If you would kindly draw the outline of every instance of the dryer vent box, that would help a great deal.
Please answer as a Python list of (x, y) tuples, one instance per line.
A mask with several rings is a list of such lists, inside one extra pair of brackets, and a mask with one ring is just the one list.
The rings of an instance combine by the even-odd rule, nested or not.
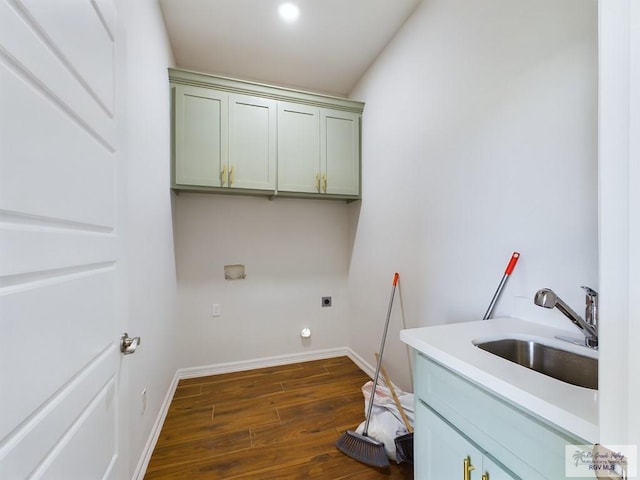
[(236, 280), (245, 279), (246, 275), (245, 274), (245, 266), (241, 264), (237, 264), (233, 265), (224, 265), (225, 280)]

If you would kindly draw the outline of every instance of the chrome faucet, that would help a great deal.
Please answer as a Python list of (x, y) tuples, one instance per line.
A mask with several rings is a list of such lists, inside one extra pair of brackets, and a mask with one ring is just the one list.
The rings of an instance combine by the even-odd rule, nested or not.
[(586, 294), (585, 320), (583, 319), (550, 289), (546, 288), (541, 289), (535, 294), (534, 303), (539, 306), (551, 309), (556, 307), (576, 325), (581, 331), (585, 337), (583, 342), (575, 339), (557, 336), (559, 339), (585, 345), (591, 348), (598, 349), (598, 296), (597, 292), (587, 286), (581, 286)]

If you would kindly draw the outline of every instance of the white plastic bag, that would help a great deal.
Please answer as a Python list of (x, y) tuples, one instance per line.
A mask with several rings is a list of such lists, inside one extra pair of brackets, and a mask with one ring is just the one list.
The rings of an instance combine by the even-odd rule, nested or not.
[[(408, 433), (399, 411), (394, 401), (390, 391), (387, 387), (379, 383), (377, 386), (367, 435), (384, 444), (387, 455), (390, 459), (399, 463), (396, 456), (395, 438)], [(413, 394), (404, 392), (396, 389), (396, 394), (408, 418), (411, 425), (413, 425), (414, 411), (414, 401)], [(367, 416), (373, 381), (369, 381), (363, 385), (362, 390), (364, 398), (364, 402), (365, 418)], [(357, 433), (362, 434), (364, 430), (366, 420), (360, 424), (356, 430)]]

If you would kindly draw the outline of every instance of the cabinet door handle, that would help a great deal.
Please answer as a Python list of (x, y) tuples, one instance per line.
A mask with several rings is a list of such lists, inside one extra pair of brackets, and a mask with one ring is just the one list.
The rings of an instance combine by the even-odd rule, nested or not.
[(230, 167), (229, 176), (229, 186), (232, 186), (234, 182), (234, 166), (232, 166)]
[(490, 474), (486, 473), (482, 475), (482, 479), (480, 480), (489, 480), (489, 475)]
[(326, 174), (323, 174), (322, 178), (323, 188), (323, 192), (326, 193), (327, 193), (327, 179)]
[(321, 193), (321, 186), (320, 179), (320, 175), (319, 173), (315, 175), (316, 181), (316, 190), (319, 192), (317, 193)]
[(222, 169), (220, 174), (221, 186), (225, 186), (226, 180), (226, 165), (223, 165)]
[(464, 459), (463, 464), (463, 480), (471, 480), (471, 472), (476, 468), (471, 464), (471, 460), (469, 456), (468, 456)]

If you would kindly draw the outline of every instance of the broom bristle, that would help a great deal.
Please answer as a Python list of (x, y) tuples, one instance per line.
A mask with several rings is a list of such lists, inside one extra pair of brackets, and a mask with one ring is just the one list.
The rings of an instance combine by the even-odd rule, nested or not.
[(379, 468), (385, 468), (390, 466), (389, 461), (383, 443), (377, 441), (367, 436), (359, 434), (348, 429), (336, 443), (337, 449), (352, 458), (366, 464)]

